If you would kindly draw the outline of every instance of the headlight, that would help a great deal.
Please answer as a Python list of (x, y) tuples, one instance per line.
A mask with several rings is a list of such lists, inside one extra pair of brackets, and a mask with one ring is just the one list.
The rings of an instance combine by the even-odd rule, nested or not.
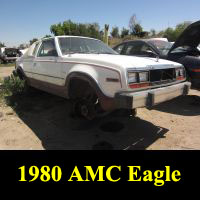
[(148, 82), (149, 80), (149, 72), (128, 72), (128, 81), (129, 85), (131, 83), (139, 83)]
[(139, 75), (139, 81), (142, 82), (147, 82), (149, 79), (149, 73), (147, 72), (140, 72)]
[(136, 83), (137, 81), (137, 73), (131, 72), (129, 72), (128, 75), (128, 82), (131, 83)]
[(184, 76), (183, 77), (185, 76), (185, 72), (184, 68), (181, 68), (180, 71), (180, 76)]
[(176, 77), (185, 77), (185, 69), (183, 68), (177, 68), (176, 71)]

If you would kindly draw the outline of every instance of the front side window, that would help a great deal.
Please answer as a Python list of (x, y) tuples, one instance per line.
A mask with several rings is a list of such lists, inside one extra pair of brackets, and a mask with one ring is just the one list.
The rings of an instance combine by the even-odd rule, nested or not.
[(121, 54), (124, 47), (124, 44), (120, 44), (122, 45), (119, 45), (113, 49), (118, 53)]
[(67, 38), (62, 37), (60, 38), (59, 39), (59, 44), (63, 55), (76, 53), (93, 54), (117, 54), (114, 50), (109, 47), (102, 42), (98, 40), (85, 38), (75, 38), (77, 37)]
[(58, 56), (55, 45), (54, 40), (45, 40), (47, 41), (43, 41), (41, 45), (38, 53), (38, 57), (42, 57), (53, 56)]

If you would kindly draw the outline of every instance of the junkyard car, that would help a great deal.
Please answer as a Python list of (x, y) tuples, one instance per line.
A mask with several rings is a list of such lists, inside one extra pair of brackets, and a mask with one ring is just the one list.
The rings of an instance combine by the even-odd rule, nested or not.
[(71, 36), (59, 36), (40, 40), (33, 44), (23, 56), (17, 60), (16, 65), (15, 74), (17, 73), (21, 79), (24, 79), (28, 85), (63, 97), (72, 99), (74, 112), (88, 119), (92, 119), (97, 116), (105, 112), (120, 109), (134, 110), (140, 107), (149, 107), (174, 98), (178, 96), (187, 94), (191, 84), (186, 81), (184, 68), (181, 64), (164, 60), (152, 58), (143, 58), (123, 56), (119, 55), (113, 50), (102, 42), (98, 40), (90, 38)]
[(15, 62), (17, 58), (21, 56), (23, 54), (18, 50), (20, 49), (15, 48), (11, 48), (4, 47), (0, 48), (0, 63), (4, 63)]
[(176, 41), (175, 43), (160, 40), (156, 39), (149, 39), (130, 41), (125, 42), (118, 45), (114, 48), (117, 52), (123, 55), (130, 55), (144, 57), (154, 57), (158, 56), (158, 57), (176, 62), (181, 63), (186, 68), (188, 79), (192, 82), (194, 86), (200, 86), (200, 49), (198, 46), (200, 43), (200, 21), (194, 23), (187, 27)]

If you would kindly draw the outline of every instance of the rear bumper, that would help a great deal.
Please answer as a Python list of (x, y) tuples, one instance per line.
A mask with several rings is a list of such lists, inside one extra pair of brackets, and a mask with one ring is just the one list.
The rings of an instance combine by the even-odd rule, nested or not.
[(117, 108), (121, 108), (132, 109), (137, 108), (146, 107), (150, 108), (158, 104), (172, 99), (182, 95), (187, 95), (189, 91), (191, 86), (191, 82), (185, 82), (174, 85), (160, 88), (149, 90), (137, 92), (131, 92), (126, 93), (126, 92), (121, 93), (117, 93), (115, 96), (115, 101)]

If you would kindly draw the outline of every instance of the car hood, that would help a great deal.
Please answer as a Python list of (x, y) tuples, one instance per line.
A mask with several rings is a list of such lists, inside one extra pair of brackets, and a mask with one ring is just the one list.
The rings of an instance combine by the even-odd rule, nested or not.
[(72, 62), (76, 62), (86, 64), (100, 65), (105, 66), (109, 66), (115, 68), (129, 68), (133, 69), (146, 68), (164, 68), (162, 67), (170, 68), (178, 66), (180, 67), (180, 65), (181, 64), (170, 61), (161, 59), (151, 58), (141, 57), (129, 56), (119, 55), (99, 54), (74, 54), (70, 56), (71, 57), (66, 56), (63, 58), (68, 57), (67, 61), (71, 60)]
[(169, 52), (170, 52), (174, 49), (178, 47), (185, 46), (189, 46), (195, 48), (200, 44), (200, 21), (198, 21), (188, 26), (178, 38), (174, 44), (171, 48)]

